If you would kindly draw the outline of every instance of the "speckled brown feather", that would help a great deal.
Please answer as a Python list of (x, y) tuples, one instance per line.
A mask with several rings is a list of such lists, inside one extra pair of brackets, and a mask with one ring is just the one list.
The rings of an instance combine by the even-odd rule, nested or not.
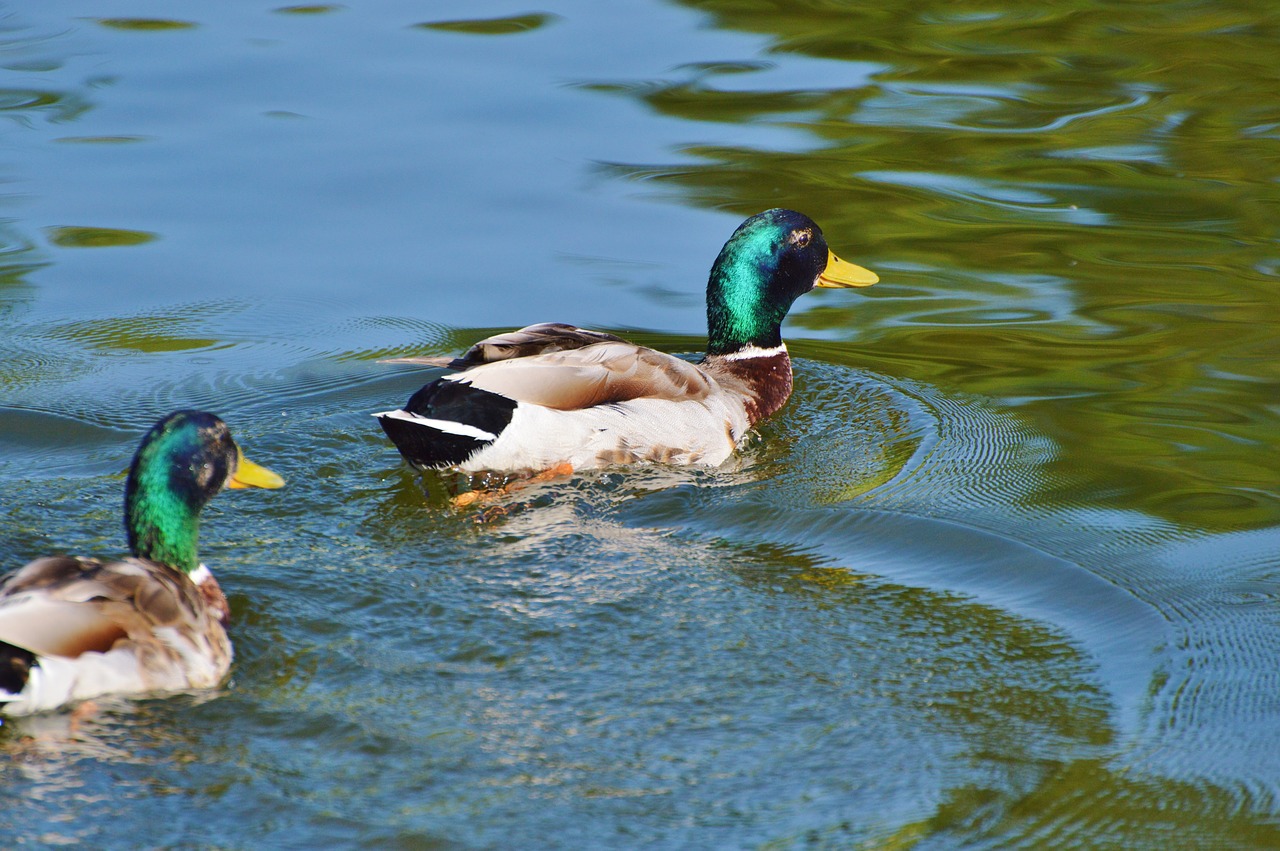
[(155, 636), (156, 628), (171, 628), (179, 633), (209, 636), (215, 665), (224, 669), (230, 663), (230, 646), (223, 626), (228, 614), (224, 596), (211, 576), (198, 587), (189, 577), (166, 566), (136, 558), (113, 562), (52, 556), (34, 561), (0, 581), (0, 640), (39, 654), (75, 658), (87, 652), (103, 653), (127, 644), (135, 649), (143, 672), (180, 664), (180, 654)]

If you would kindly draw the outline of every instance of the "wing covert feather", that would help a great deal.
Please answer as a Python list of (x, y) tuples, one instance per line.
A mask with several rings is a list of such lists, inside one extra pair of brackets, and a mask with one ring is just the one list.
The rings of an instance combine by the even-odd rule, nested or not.
[(88, 651), (106, 652), (120, 639), (150, 631), (154, 626), (175, 624), (193, 607), (195, 586), (189, 590), (182, 587), (183, 578), (172, 570), (133, 559), (110, 563), (52, 556), (31, 562), (0, 585), (0, 640), (39, 654), (74, 657)]
[(705, 398), (713, 389), (712, 380), (693, 364), (671, 355), (622, 341), (608, 341), (578, 348), (486, 364), (451, 378), (520, 401), (561, 410), (576, 410), (641, 398), (658, 398), (676, 401), (691, 401)]
[(610, 334), (581, 328), (563, 323), (541, 323), (491, 336), (477, 342), (457, 358), (430, 356), (397, 358), (381, 361), (387, 363), (413, 363), (450, 368), (457, 370), (467, 370), (484, 364), (533, 357), (544, 354), (574, 350), (604, 342), (626, 342), (620, 338)]

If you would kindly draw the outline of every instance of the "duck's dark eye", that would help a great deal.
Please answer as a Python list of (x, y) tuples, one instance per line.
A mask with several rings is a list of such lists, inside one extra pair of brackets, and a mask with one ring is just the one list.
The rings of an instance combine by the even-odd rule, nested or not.
[(799, 230), (791, 234), (790, 242), (794, 247), (802, 249), (807, 247), (810, 243), (812, 236), (811, 232), (807, 230)]

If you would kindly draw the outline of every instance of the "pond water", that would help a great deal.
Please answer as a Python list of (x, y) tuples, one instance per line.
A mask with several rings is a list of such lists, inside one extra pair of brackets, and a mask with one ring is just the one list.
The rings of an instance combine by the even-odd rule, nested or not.
[[(225, 493), (205, 510), (201, 552), (232, 598), (233, 680), (217, 693), (109, 704), (75, 731), (58, 715), (0, 728), (0, 822), (6, 846), (167, 847), (1280, 847), (1280, 335), (1280, 16), (1268, 0), (898, 2), (653, 0), (314, 5), (67, 3), (4, 5), (0, 51), (0, 569), (52, 552), (119, 555), (122, 475), (145, 427), (173, 407), (204, 407), (225, 417), (249, 455), (286, 476), (284, 491)], [(619, 469), (531, 486), (493, 511), (451, 508), (442, 479), (408, 470), (368, 414), (400, 403), (435, 372), (379, 358), (456, 352), (492, 331), (550, 319), (610, 330), (673, 353), (702, 348), (706, 270), (740, 219), (777, 205), (815, 217), (837, 252), (880, 273), (876, 288), (807, 295), (783, 329), (797, 363), (796, 396), (720, 470)]]

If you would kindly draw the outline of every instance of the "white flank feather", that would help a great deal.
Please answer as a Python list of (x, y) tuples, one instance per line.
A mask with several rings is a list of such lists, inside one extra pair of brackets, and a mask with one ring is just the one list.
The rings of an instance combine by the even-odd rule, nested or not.
[(27, 683), (20, 694), (11, 698), (6, 697), (6, 713), (14, 716), (56, 709), (69, 703), (113, 693), (134, 693), (150, 689), (140, 688), (143, 681), (137, 658), (131, 650), (117, 649), (107, 653), (87, 652), (73, 659), (56, 656), (37, 656), (37, 664), (31, 668)]
[[(511, 423), (491, 445), (479, 449), (457, 468), (469, 472), (524, 469), (545, 470), (566, 462), (576, 469), (588, 469), (618, 463), (657, 460), (678, 465), (697, 464), (715, 466), (728, 459), (749, 424), (743, 408), (715, 393), (700, 401), (641, 398), (579, 411), (563, 411), (521, 403), (516, 406)], [(619, 452), (635, 455), (633, 459), (616, 457)]]

